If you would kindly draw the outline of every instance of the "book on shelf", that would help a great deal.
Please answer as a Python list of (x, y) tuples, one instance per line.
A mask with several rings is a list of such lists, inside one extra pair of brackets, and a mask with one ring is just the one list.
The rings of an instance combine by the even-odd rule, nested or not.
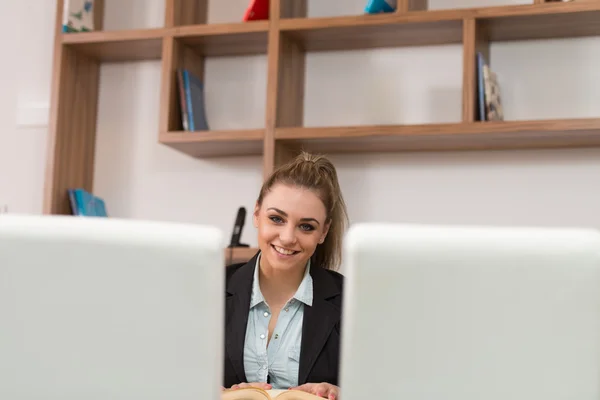
[(249, 5), (245, 12), (243, 17), (243, 21), (264, 20), (269, 20), (269, 0), (250, 0)]
[(68, 194), (71, 208), (73, 216), (100, 217), (108, 217), (104, 200), (83, 189), (78, 188), (76, 189), (68, 189)]
[(227, 389), (222, 392), (221, 400), (301, 400), (323, 400), (323, 398), (303, 391), (295, 390), (282, 390), (278, 389), (264, 390), (259, 388), (249, 387), (250, 388), (236, 389)]
[(95, 28), (94, 23), (94, 0), (63, 0), (63, 10), (62, 29), (64, 33), (75, 32), (85, 32), (94, 31)]
[(206, 114), (204, 96), (204, 85), (201, 79), (190, 71), (186, 69), (177, 69), (179, 99), (183, 129), (186, 131), (209, 130)]
[(397, 0), (368, 0), (367, 4), (364, 11), (368, 14), (376, 14), (381, 13), (392, 12), (396, 11), (397, 5)]
[(504, 120), (502, 102), (500, 88), (497, 75), (490, 67), (482, 53), (478, 51), (477, 56), (477, 116), (477, 120), (482, 121), (500, 121)]

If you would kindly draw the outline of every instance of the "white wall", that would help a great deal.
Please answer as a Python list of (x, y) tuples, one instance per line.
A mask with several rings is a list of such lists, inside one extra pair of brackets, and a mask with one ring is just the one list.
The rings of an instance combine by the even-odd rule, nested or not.
[[(20, 118), (19, 109), (33, 109), (31, 118), (39, 118), (41, 108), (42, 116), (46, 116), (49, 99), (53, 40), (52, 33), (54, 22), (55, 8), (51, 1), (43, 0), (35, 0), (35, 5), (31, 2), (13, 1), (0, 1), (0, 45), (5, 56), (0, 64), (0, 208), (8, 204), (8, 212), (41, 212), (44, 170), (46, 153), (46, 126), (16, 126)], [(36, 13), (32, 13), (31, 9), (36, 9)]]
[[(331, 156), (337, 165), (352, 221), (394, 221), (445, 223), (586, 226), (600, 227), (600, 190), (596, 180), (600, 173), (600, 150), (575, 150), (386, 154)], [(160, 65), (157, 61), (106, 66), (102, 67), (95, 192), (106, 198), (112, 216), (213, 223), (229, 234), (238, 205), (251, 210), (261, 182), (261, 161), (259, 157), (196, 160), (156, 143), (160, 89)], [(462, 58), (460, 46), (434, 46), (430, 47), (316, 54), (307, 56), (305, 122), (308, 126), (373, 123), (406, 123), (460, 121)], [(600, 60), (600, 38), (542, 41), (492, 44), (491, 56), (502, 87), (506, 119), (600, 116), (600, 78), (596, 73)], [(0, 94), (0, 123), (0, 205), (6, 197), (11, 209), (37, 213), (41, 211), (41, 185), (43, 181), (44, 131), (39, 129), (16, 130), (11, 109), (19, 98), (35, 102), (47, 101), (49, 72), (52, 20), (29, 25), (22, 33), (28, 45), (19, 49), (32, 61), (26, 68), (28, 73)], [(214, 129), (263, 126), (266, 68), (265, 57), (208, 59), (206, 77), (208, 118)], [(163, 19), (163, 0), (127, 0), (121, 4), (129, 10), (144, 3), (143, 11), (128, 21), (128, 13), (120, 14), (117, 0), (107, 0), (107, 29), (160, 26)], [(308, 0), (311, 17), (361, 13), (366, 0)], [(238, 21), (248, 0), (213, 0), (209, 13), (210, 22)], [(507, 0), (430, 0), (431, 9), (525, 3)], [(257, 242), (250, 218), (242, 240), (253, 245)], [(4, 63), (0, 65), (0, 77), (13, 67)], [(7, 158), (19, 166), (7, 168)], [(53, 13), (53, 5), (48, 8), (45, 18)]]

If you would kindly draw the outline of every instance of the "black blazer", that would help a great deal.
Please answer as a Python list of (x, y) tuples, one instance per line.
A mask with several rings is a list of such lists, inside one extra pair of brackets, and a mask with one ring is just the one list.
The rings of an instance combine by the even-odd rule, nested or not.
[[(301, 349), (299, 364), (298, 384), (327, 382), (338, 386), (340, 350), (341, 318), (343, 287), (343, 276), (336, 272), (312, 265), (310, 272), (313, 282), (313, 305), (304, 307)], [(259, 252), (249, 262), (231, 265), (226, 268), (225, 334), (224, 387), (228, 388), (241, 382), (247, 382), (244, 368), (243, 355), (246, 328), (248, 319), (254, 271)]]

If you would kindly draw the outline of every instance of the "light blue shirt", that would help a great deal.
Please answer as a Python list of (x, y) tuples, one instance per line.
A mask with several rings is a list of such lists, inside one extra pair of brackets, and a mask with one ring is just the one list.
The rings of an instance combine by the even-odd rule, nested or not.
[(298, 377), (304, 308), (305, 305), (312, 306), (313, 296), (313, 284), (310, 272), (310, 260), (306, 268), (304, 276), (295, 294), (281, 310), (273, 333), (268, 345), (268, 327), (271, 316), (270, 309), (261, 292), (259, 284), (259, 270), (260, 254), (256, 263), (253, 281), (248, 322), (246, 331), (244, 351), (244, 367), (248, 382), (267, 382), (268, 375), (273, 389), (287, 389), (298, 385)]

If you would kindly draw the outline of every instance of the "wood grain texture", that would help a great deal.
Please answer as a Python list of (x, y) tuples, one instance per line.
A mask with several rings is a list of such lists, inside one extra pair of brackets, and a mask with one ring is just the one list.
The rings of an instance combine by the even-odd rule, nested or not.
[(94, 29), (100, 31), (102, 31), (104, 26), (104, 21), (105, 11), (104, 13), (105, 6), (105, 0), (95, 0), (94, 5)]
[(560, 120), (485, 122), (413, 125), (361, 126), (351, 127), (280, 128), (276, 130), (276, 140), (310, 151), (333, 153), (424, 151), (479, 150), (537, 148), (582, 147), (600, 147), (600, 118), (597, 119), (572, 119)]
[(278, 104), (278, 90), (280, 79), (280, 66), (283, 60), (280, 60), (281, 52), (281, 37), (279, 29), (282, 11), (282, 2), (290, 0), (271, 0), (269, 13), (271, 17), (269, 24), (268, 42), (267, 65), (267, 85), (265, 119), (265, 134), (263, 144), (263, 180), (267, 179), (269, 175), (273, 172), (275, 165), (276, 150), (275, 145), (275, 131), (277, 122)]
[(375, 15), (306, 19), (298, 19), (282, 20), (281, 25), (282, 32), (295, 41), (306, 51), (315, 51), (352, 50), (365, 49), (431, 45), (461, 43), (462, 37), (462, 18), (451, 18), (443, 20), (432, 20), (425, 18), (416, 20), (394, 14)]
[(464, 19), (463, 28), (463, 76), (462, 109), (462, 122), (474, 122), (478, 120), (478, 104), (477, 61), (476, 56), (478, 52), (482, 53), (488, 63), (490, 62), (489, 40), (486, 27), (481, 21), (472, 18)]
[(201, 24), (207, 24), (208, 6), (209, 0), (165, 0), (165, 26), (170, 27)]
[(424, 11), (428, 9), (428, 0), (398, 0), (398, 4), (397, 8), (398, 12), (404, 13), (414, 11)]
[(276, 127), (302, 126), (303, 122), (304, 108), (305, 66), (305, 53), (295, 41), (286, 35), (280, 35), (278, 79), (277, 94)]
[(93, 187), (93, 175), (95, 148), (97, 105), (99, 86), (99, 63), (68, 48), (62, 48), (59, 64), (55, 64), (59, 70), (54, 76), (58, 84), (58, 98), (51, 112), (50, 124), (49, 129), (51, 138), (48, 142), (48, 153), (46, 182), (45, 187), (44, 212), (54, 214), (72, 214), (68, 199), (67, 188), (81, 188), (91, 191)]
[(600, 35), (600, 1), (564, 2), (538, 4), (460, 9), (452, 10), (416, 11), (412, 12), (321, 18), (299, 18), (282, 20), (280, 27), (282, 31), (298, 41), (306, 51), (325, 51), (363, 49), (387, 47), (435, 45), (460, 43), (462, 38), (462, 21), (466, 19), (482, 20), (487, 26), (491, 41), (519, 40), (562, 37), (577, 37), (595, 35)]
[(161, 88), (159, 118), (159, 126), (158, 133), (165, 133), (174, 130), (183, 130), (183, 125), (181, 116), (180, 97), (177, 76), (178, 58), (179, 54), (175, 51), (178, 45), (173, 37), (168, 37), (163, 40), (161, 67)]
[(159, 142), (191, 156), (199, 158), (205, 158), (231, 156), (262, 155), (263, 151), (263, 142), (265, 130), (261, 129), (254, 129), (252, 130), (226, 131), (207, 131), (185, 132), (175, 132), (161, 133), (159, 137)]
[(297, 18), (306, 18), (308, 15), (308, 0), (280, 0), (281, 4), (280, 9), (280, 19)]
[(503, 16), (488, 16), (482, 15), (478, 18), (487, 25), (491, 41), (529, 40), (536, 39), (569, 38), (593, 36), (600, 36), (600, 2), (587, 2), (583, 1), (570, 3), (547, 3), (535, 6), (539, 12), (518, 12), (510, 15), (507, 9)]
[(116, 62), (129, 61), (152, 60), (160, 59), (162, 51), (162, 39), (170, 34), (168, 29), (150, 29), (119, 31), (108, 31), (76, 33), (69, 33), (61, 34), (62, 43), (74, 50), (89, 57), (102, 62)]
[(63, 1), (57, 0), (56, 4), (53, 47), (52, 74), (50, 93), (50, 103), (48, 129), (46, 148), (46, 162), (44, 174), (43, 202), (42, 209), (43, 214), (52, 214), (54, 210), (60, 208), (61, 198), (59, 193), (58, 197), (55, 192), (56, 181), (59, 177), (57, 173), (57, 151), (56, 147), (59, 122), (59, 109), (64, 106), (64, 102), (61, 102), (62, 92), (61, 79), (64, 79), (62, 65), (63, 57), (62, 31)]
[(193, 48), (198, 52), (206, 56), (222, 56), (243, 55), (266, 54), (268, 41), (269, 21), (251, 21), (253, 22), (241, 23), (200, 25), (177, 28), (174, 33), (174, 37), (183, 43)]
[(72, 214), (66, 189), (78, 187), (92, 191), (93, 183), (97, 106), (99, 87), (99, 65), (97, 61), (62, 45), (62, 1), (58, 1), (56, 14), (50, 112), (47, 145), (47, 154), (44, 189), (43, 214)]

